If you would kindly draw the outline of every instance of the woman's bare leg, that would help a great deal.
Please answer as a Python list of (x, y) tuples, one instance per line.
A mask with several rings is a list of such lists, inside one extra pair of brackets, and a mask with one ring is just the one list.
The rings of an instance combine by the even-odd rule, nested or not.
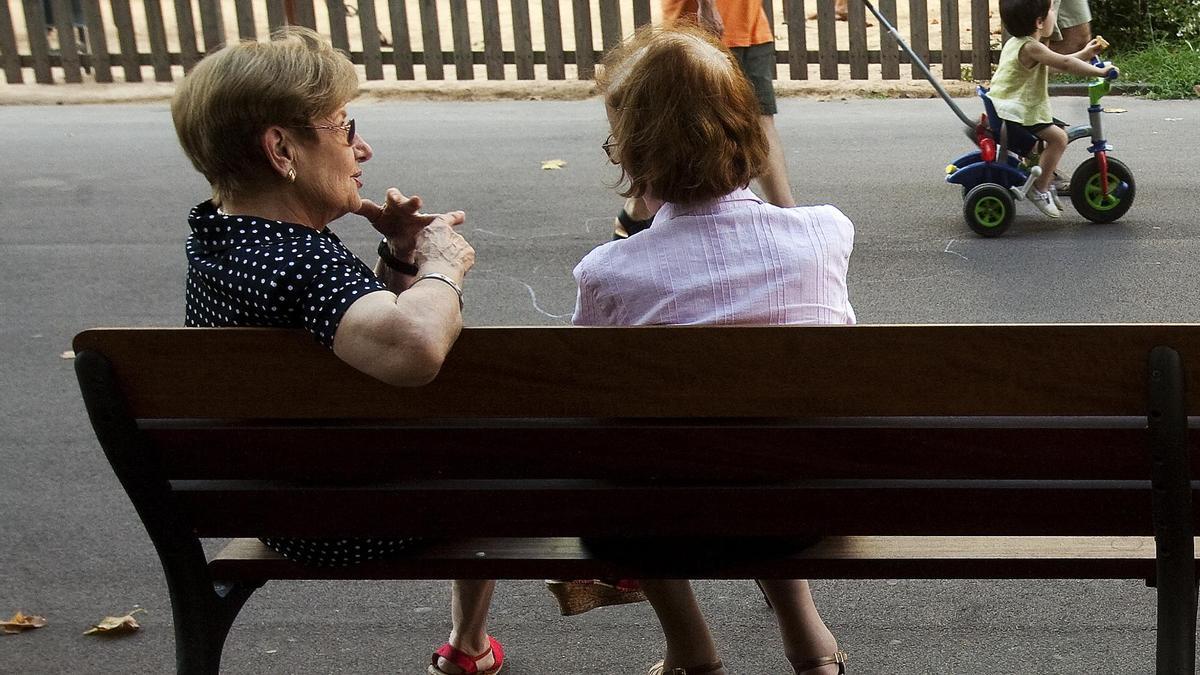
[[(678, 667), (684, 668), (719, 662), (717, 648), (687, 580), (641, 580), (641, 588), (655, 611), (663, 630), (667, 645), (665, 664), (667, 668)], [(724, 673), (723, 669), (713, 672)]]
[[(490, 647), (486, 630), (487, 620), (495, 584), (493, 580), (453, 580), (452, 585), (451, 612), (452, 630), (448, 641), (454, 647), (470, 655), (479, 655)], [(443, 659), (439, 659), (438, 666), (443, 672), (452, 674), (463, 672), (459, 668)], [(494, 666), (494, 658), (490, 655), (476, 663), (481, 672)]]
[[(837, 641), (818, 613), (806, 580), (758, 580), (769, 600), (776, 615), (788, 660), (794, 664), (810, 659), (832, 655), (838, 649)], [(837, 664), (831, 664), (805, 672), (814, 675), (823, 675), (837, 672)]]

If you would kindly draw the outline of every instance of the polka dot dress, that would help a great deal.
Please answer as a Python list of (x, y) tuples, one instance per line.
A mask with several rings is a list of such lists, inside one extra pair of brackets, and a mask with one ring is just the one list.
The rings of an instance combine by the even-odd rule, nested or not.
[[(347, 309), (361, 296), (387, 288), (328, 228), (319, 232), (301, 225), (243, 215), (223, 214), (209, 200), (193, 208), (189, 214), (190, 235), (187, 240), (186, 325), (192, 327), (304, 327), (322, 344), (332, 349), (335, 332)], [(416, 539), (346, 539), (337, 540), (267, 539), (262, 542), (286, 557), (306, 564), (334, 566), (393, 556)]]

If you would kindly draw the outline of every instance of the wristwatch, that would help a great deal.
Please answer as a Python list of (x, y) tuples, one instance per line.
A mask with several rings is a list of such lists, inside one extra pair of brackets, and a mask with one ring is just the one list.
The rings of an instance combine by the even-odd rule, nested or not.
[(415, 276), (419, 271), (417, 265), (403, 261), (393, 255), (389, 246), (386, 237), (380, 241), (377, 250), (378, 255), (383, 263), (389, 268), (402, 274), (409, 276)]

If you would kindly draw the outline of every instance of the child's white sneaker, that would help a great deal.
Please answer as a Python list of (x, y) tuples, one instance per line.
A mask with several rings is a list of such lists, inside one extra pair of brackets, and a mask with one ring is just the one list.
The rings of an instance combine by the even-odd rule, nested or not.
[(1060, 192), (1057, 185), (1052, 184), (1050, 187), (1050, 193), (1052, 201), (1055, 207), (1061, 212), (1065, 210), (1063, 203), (1060, 198), (1059, 193)]
[(1056, 204), (1051, 192), (1040, 192), (1031, 186), (1026, 194), (1026, 198), (1037, 208), (1047, 216), (1055, 219), (1061, 217), (1061, 212)]

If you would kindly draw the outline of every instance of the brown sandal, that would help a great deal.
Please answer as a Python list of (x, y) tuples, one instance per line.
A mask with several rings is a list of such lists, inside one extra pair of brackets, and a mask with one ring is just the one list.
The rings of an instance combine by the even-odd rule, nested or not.
[(837, 675), (845, 675), (846, 671), (846, 663), (848, 659), (847, 653), (839, 649), (832, 655), (807, 659), (799, 663), (793, 664), (797, 675), (831, 664), (837, 664), (838, 668)]
[(684, 668), (677, 668), (665, 669), (665, 661), (660, 661), (649, 668), (648, 675), (703, 675), (721, 670), (724, 666), (722, 661)]

